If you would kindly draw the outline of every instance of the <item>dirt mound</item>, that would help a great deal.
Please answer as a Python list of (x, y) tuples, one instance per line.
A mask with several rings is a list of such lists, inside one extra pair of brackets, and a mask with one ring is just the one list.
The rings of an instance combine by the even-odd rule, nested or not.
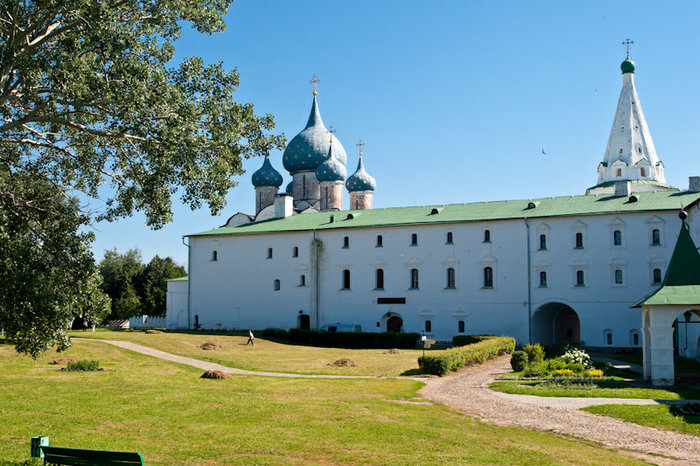
[(353, 360), (349, 358), (342, 358), (332, 362), (334, 363), (327, 364), (328, 366), (341, 367), (357, 367), (357, 363)]
[(212, 379), (216, 379), (221, 380), (226, 379), (230, 379), (233, 377), (232, 376), (221, 371), (215, 370), (207, 370), (201, 377), (201, 378)]
[(57, 365), (65, 365), (71, 362), (77, 362), (75, 359), (71, 358), (59, 358), (54, 360), (53, 360), (48, 364)]
[(163, 334), (164, 332), (159, 330), (151, 329), (145, 331), (146, 334)]
[(386, 354), (400, 354), (402, 353), (399, 349), (395, 348), (393, 348), (383, 353)]
[(220, 346), (212, 342), (205, 342), (199, 347), (203, 350), (216, 350), (221, 348)]

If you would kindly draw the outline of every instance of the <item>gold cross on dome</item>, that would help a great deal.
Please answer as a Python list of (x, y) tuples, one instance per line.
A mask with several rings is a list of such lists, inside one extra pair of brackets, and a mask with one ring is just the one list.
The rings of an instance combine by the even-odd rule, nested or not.
[(360, 139), (358, 143), (355, 145), (359, 147), (359, 151), (361, 157), (362, 154), (362, 149), (366, 144)]
[(626, 38), (626, 40), (622, 42), (622, 45), (626, 46), (626, 58), (629, 58), (630, 45), (634, 44), (634, 41), (633, 41), (628, 38)]
[(321, 81), (315, 73), (310, 81), (310, 82), (313, 86), (313, 95), (317, 95), (317, 84)]

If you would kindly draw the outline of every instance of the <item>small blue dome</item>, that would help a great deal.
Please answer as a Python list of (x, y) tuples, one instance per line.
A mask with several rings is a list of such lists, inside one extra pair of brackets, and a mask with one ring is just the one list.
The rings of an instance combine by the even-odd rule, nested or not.
[(285, 191), (288, 194), (293, 194), (293, 181), (290, 181), (287, 185)]
[[(316, 96), (314, 96), (311, 112), (306, 127), (290, 141), (285, 150), (283, 156), (283, 162), (284, 168), (292, 174), (301, 171), (313, 171), (327, 158), (330, 142), (330, 137), (331, 133), (326, 129), (321, 118), (317, 103)], [(345, 165), (347, 162), (347, 155), (342, 145), (336, 137), (333, 144), (337, 147), (334, 148), (335, 155), (339, 162)]]
[(280, 173), (273, 168), (269, 160), (269, 156), (266, 156), (263, 164), (260, 169), (253, 173), (252, 178), (252, 183), (254, 187), (278, 187), (282, 185), (283, 179)]
[(360, 191), (374, 191), (376, 188), (376, 182), (374, 178), (366, 172), (363, 165), (362, 154), (360, 154), (358, 166), (356, 172), (351, 175), (346, 181), (345, 186), (349, 192)]
[(317, 168), (315, 172), (319, 182), (338, 181), (343, 181), (347, 174), (345, 166), (341, 163), (340, 163), (335, 155), (335, 150), (336, 144), (331, 143), (329, 149), (328, 156)]

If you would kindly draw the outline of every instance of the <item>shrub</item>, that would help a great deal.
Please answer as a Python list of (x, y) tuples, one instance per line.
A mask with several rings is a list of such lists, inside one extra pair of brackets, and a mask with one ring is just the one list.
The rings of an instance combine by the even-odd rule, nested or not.
[(545, 352), (543, 347), (539, 344), (528, 344), (523, 347), (523, 351), (527, 354), (528, 358), (528, 362), (532, 363), (535, 362), (541, 362), (544, 360)]
[(586, 374), (590, 377), (602, 377), (603, 375), (603, 371), (598, 369), (591, 369), (586, 372)]
[(482, 363), (494, 357), (512, 352), (515, 347), (515, 340), (510, 337), (493, 337), (470, 345), (435, 352), (432, 354), (418, 358), (418, 363), (423, 372), (442, 376), (454, 370), (467, 366)]
[(266, 329), (260, 332), (260, 336), (265, 338), (311, 346), (318, 346), (344, 348), (378, 348), (389, 349), (393, 348), (408, 349), (416, 348), (420, 337), (419, 333), (373, 332), (324, 332), (312, 330), (305, 330), (293, 328), (288, 331), (280, 329)]
[(592, 362), (590, 357), (584, 350), (573, 347), (566, 347), (564, 353), (561, 357), (561, 359), (567, 362), (583, 364), (584, 368), (589, 369), (593, 367)]
[(586, 368), (580, 363), (567, 362), (561, 358), (551, 359), (545, 360), (539, 363), (533, 363), (528, 365), (523, 374), (526, 377), (546, 377), (554, 374), (558, 370), (563, 370), (567, 369), (576, 374), (582, 374)]
[(465, 346), (492, 338), (493, 338), (493, 335), (458, 335), (453, 337), (452, 341), (452, 345), (456, 347), (459, 346)]
[(68, 362), (65, 371), (99, 371), (101, 370), (99, 366), (99, 361), (91, 360), (81, 360), (73, 362)]
[(574, 372), (570, 369), (558, 369), (554, 371), (554, 375), (557, 376), (572, 377), (574, 376)]
[(523, 371), (527, 367), (528, 363), (528, 355), (523, 351), (514, 351), (512, 355), (510, 363), (513, 371), (518, 372)]

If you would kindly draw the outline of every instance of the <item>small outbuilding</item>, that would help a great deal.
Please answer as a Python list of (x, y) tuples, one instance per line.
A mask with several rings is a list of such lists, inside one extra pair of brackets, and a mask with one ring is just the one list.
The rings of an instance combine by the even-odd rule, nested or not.
[(700, 254), (691, 237), (685, 222), (687, 214), (681, 211), (682, 226), (667, 270), (661, 286), (630, 307), (642, 309), (643, 358), (644, 378), (651, 381), (653, 385), (673, 385), (675, 379), (674, 366), (674, 354), (686, 357), (700, 357)]

